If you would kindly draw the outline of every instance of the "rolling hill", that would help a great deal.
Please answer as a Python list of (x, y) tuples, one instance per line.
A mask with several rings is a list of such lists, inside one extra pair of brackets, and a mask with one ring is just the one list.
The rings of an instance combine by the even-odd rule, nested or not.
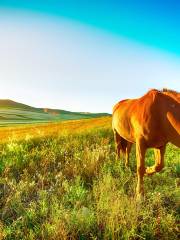
[(0, 126), (4, 126), (18, 124), (22, 124), (41, 123), (52, 122), (70, 120), (84, 119), (100, 117), (104, 116), (108, 116), (110, 114), (104, 113), (94, 113), (74, 112), (56, 109), (42, 108), (37, 108), (20, 103), (7, 99), (2, 99), (4, 100), (0, 100)]

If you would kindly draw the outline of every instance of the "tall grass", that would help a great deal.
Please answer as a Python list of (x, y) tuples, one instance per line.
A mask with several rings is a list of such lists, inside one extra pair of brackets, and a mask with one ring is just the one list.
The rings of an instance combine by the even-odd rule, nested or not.
[[(180, 154), (179, 149), (169, 145), (166, 151), (166, 166), (162, 172), (150, 177), (145, 177), (146, 200), (139, 205), (135, 199), (136, 176), (135, 170), (136, 166), (134, 148), (130, 157), (130, 169), (125, 169), (123, 160), (116, 160), (115, 155), (112, 131), (109, 127), (95, 128), (78, 133), (77, 132), (34, 138), (8, 142), (0, 145), (0, 239), (57, 239), (162, 239), (170, 239), (174, 240), (180, 238), (180, 199), (179, 182), (180, 172), (179, 168)], [(152, 165), (153, 154), (150, 150), (147, 155), (147, 163)]]

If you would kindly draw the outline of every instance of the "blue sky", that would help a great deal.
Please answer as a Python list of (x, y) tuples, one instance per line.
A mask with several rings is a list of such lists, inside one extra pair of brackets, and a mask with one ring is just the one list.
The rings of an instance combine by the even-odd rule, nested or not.
[(101, 0), (97, 1), (67, 0), (26, 1), (0, 0), (0, 50), (1, 54), (0, 63), (0, 81), (2, 85), (0, 92), (0, 98), (9, 98), (36, 106), (61, 108), (75, 111), (110, 112), (113, 104), (117, 101), (124, 98), (138, 97), (143, 94), (150, 88), (156, 88), (169, 87), (180, 91), (180, 33), (179, 29), (180, 23), (180, 3), (176, 1), (127, 1)]

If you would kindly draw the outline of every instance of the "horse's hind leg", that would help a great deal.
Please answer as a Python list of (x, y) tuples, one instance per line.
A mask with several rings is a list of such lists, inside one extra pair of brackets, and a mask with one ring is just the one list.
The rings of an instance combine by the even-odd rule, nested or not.
[(121, 136), (116, 132), (118, 131), (114, 130), (114, 134), (115, 146), (116, 150), (117, 158), (120, 158), (121, 142)]
[(129, 163), (129, 157), (132, 146), (132, 143), (131, 142), (127, 142), (126, 153), (125, 166), (128, 167)]
[(163, 146), (159, 148), (154, 150), (155, 156), (155, 162), (154, 166), (150, 167), (149, 166), (146, 170), (146, 174), (148, 175), (151, 175), (157, 172), (160, 172), (164, 166), (164, 157), (166, 145)]

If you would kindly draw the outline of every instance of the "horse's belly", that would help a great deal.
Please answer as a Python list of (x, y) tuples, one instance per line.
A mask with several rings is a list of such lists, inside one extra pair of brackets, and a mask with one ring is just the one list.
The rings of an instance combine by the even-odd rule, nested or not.
[(144, 134), (143, 138), (144, 138), (146, 145), (151, 148), (151, 147), (153, 148), (157, 148), (162, 146), (166, 144), (167, 143), (167, 139), (166, 138), (162, 133), (157, 130), (157, 131), (152, 133), (152, 132), (147, 133), (149, 134)]

